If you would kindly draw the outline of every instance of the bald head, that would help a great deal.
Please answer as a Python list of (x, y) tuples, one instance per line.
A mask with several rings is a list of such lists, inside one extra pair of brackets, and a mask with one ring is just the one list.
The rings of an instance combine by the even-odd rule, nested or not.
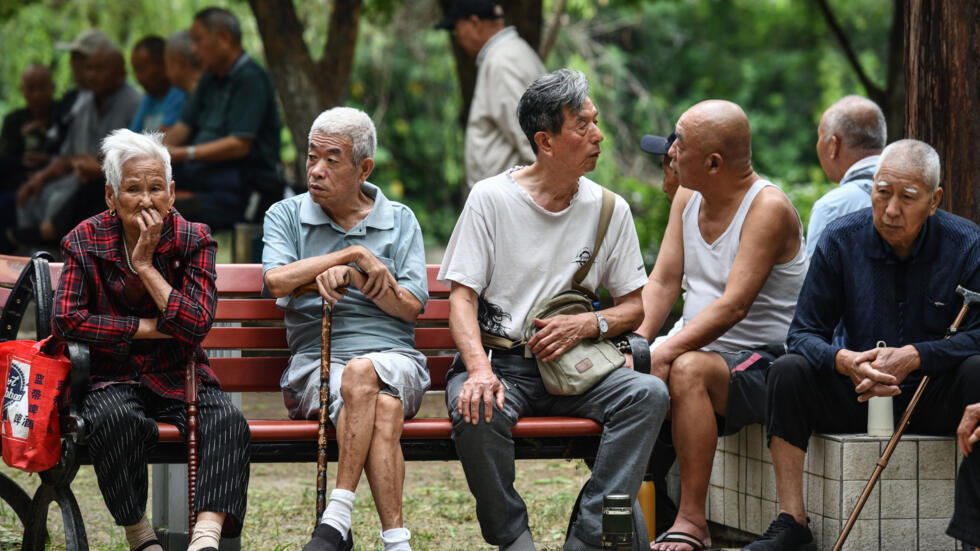
[(688, 162), (678, 162), (676, 168), (683, 186), (695, 189), (700, 186), (699, 181), (710, 173), (740, 177), (751, 175), (751, 132), (747, 116), (737, 104), (723, 100), (707, 100), (694, 105), (681, 116), (676, 126), (677, 138), (669, 154), (675, 158), (683, 150)]
[(28, 109), (37, 117), (46, 116), (53, 103), (54, 85), (49, 67), (38, 64), (33, 64), (26, 67), (21, 76), (20, 89), (25, 99)]

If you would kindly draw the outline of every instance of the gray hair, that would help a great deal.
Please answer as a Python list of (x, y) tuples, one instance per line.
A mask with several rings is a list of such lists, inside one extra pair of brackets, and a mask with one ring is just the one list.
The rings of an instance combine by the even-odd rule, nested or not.
[(240, 22), (234, 14), (227, 9), (216, 7), (210, 7), (197, 12), (194, 17), (194, 21), (199, 21), (206, 29), (212, 33), (220, 30), (225, 30), (229, 32), (232, 37), (237, 43), (241, 43), (242, 34)]
[(520, 126), (530, 143), (534, 153), (537, 154), (538, 148), (533, 136), (540, 131), (548, 131), (554, 134), (559, 134), (565, 119), (564, 107), (575, 113), (580, 111), (589, 93), (589, 84), (584, 74), (580, 71), (563, 68), (541, 76), (528, 87), (520, 99), (517, 110)]
[(171, 161), (169, 152), (163, 144), (163, 134), (158, 132), (139, 134), (127, 129), (118, 129), (113, 131), (102, 141), (101, 150), (104, 157), (102, 165), (108, 185), (112, 188), (114, 194), (118, 195), (123, 175), (123, 168), (127, 162), (136, 159), (148, 158), (160, 160), (163, 165), (165, 178), (169, 188), (172, 177)]
[(825, 141), (829, 141), (833, 135), (837, 135), (841, 138), (843, 147), (859, 151), (880, 151), (885, 147), (887, 136), (887, 127), (885, 117), (880, 107), (874, 102), (864, 97), (856, 95), (848, 95), (828, 107), (823, 117), (824, 123)]
[(898, 164), (902, 166), (917, 169), (920, 173), (924, 183), (929, 187), (931, 193), (935, 193), (939, 186), (940, 180), (940, 157), (933, 147), (922, 141), (911, 139), (902, 139), (888, 145), (881, 154), (875, 176), (876, 182), (882, 168), (888, 164)]
[(308, 141), (312, 140), (313, 134), (317, 132), (327, 135), (337, 135), (346, 136), (351, 138), (354, 163), (358, 164), (366, 158), (374, 158), (377, 142), (375, 125), (369, 116), (363, 111), (349, 107), (336, 107), (324, 111), (313, 121), (308, 137)]
[(171, 53), (176, 54), (188, 60), (193, 67), (200, 68), (200, 62), (197, 57), (193, 52), (192, 47), (192, 41), (188, 30), (184, 29), (174, 33), (167, 39), (166, 44), (165, 51)]

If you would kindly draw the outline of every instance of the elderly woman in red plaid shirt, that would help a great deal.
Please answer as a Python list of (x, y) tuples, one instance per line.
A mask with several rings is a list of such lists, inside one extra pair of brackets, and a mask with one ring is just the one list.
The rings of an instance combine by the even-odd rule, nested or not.
[(173, 209), (174, 192), (169, 155), (159, 135), (140, 135), (124, 129), (112, 132), (102, 143), (103, 169), (106, 175), (105, 198), (108, 210), (79, 224), (62, 242), (64, 265), (55, 299), (53, 330), (58, 337), (89, 343), (92, 363), (90, 389), (84, 401), (83, 416), (90, 430), (88, 445), (103, 496), (116, 523), (124, 526), (131, 550), (163, 551), (145, 515), (148, 482), (145, 448), (158, 440), (157, 420), (173, 424), (185, 432), (184, 373), (189, 360), (195, 362), (198, 368), (201, 457), (196, 498), (197, 521), (188, 551), (217, 550), (223, 527), (226, 537), (240, 534), (246, 508), (250, 434), (244, 416), (223, 393), (200, 344), (210, 328), (216, 307), (215, 266), (216, 243), (206, 225), (189, 222)]

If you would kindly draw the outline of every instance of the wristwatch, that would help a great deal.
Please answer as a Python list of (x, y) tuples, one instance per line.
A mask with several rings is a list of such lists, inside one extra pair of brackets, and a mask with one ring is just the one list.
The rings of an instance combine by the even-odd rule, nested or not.
[(606, 320), (599, 311), (595, 311), (594, 313), (596, 317), (598, 326), (598, 335), (597, 340), (600, 340), (604, 339), (609, 328)]

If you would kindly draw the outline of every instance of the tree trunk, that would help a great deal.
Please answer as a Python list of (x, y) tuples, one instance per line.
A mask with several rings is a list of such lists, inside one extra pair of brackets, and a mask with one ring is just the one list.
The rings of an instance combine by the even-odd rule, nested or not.
[(927, 142), (935, 148), (941, 159), (941, 183), (945, 190), (940, 207), (975, 221), (980, 221), (980, 157), (977, 153), (980, 140), (980, 88), (976, 84), (980, 72), (980, 7), (975, 0), (949, 0), (938, 2), (927, 0), (907, 0), (905, 13), (908, 36), (906, 55), (906, 136)]
[[(521, 36), (537, 52), (540, 43), (542, 22), (542, 0), (498, 0), (498, 4), (503, 8), (506, 24), (515, 26)], [(475, 60), (466, 54), (449, 34), (449, 39), (456, 63), (458, 79), (462, 96), (462, 102), (459, 117), (459, 124), (465, 128), (471, 100), (475, 87), (476, 71)], [(447, 14), (454, 0), (439, 0), (443, 13)]]
[(270, 72), (285, 112), (285, 123), (299, 154), (298, 159), (304, 159), (310, 125), (321, 110), (341, 104), (345, 98), (351, 73), (362, 6), (361, 0), (335, 0), (330, 13), (328, 38), (321, 61), (315, 63), (303, 38), (303, 27), (298, 17), (292, 0), (248, 0), (255, 16)]

